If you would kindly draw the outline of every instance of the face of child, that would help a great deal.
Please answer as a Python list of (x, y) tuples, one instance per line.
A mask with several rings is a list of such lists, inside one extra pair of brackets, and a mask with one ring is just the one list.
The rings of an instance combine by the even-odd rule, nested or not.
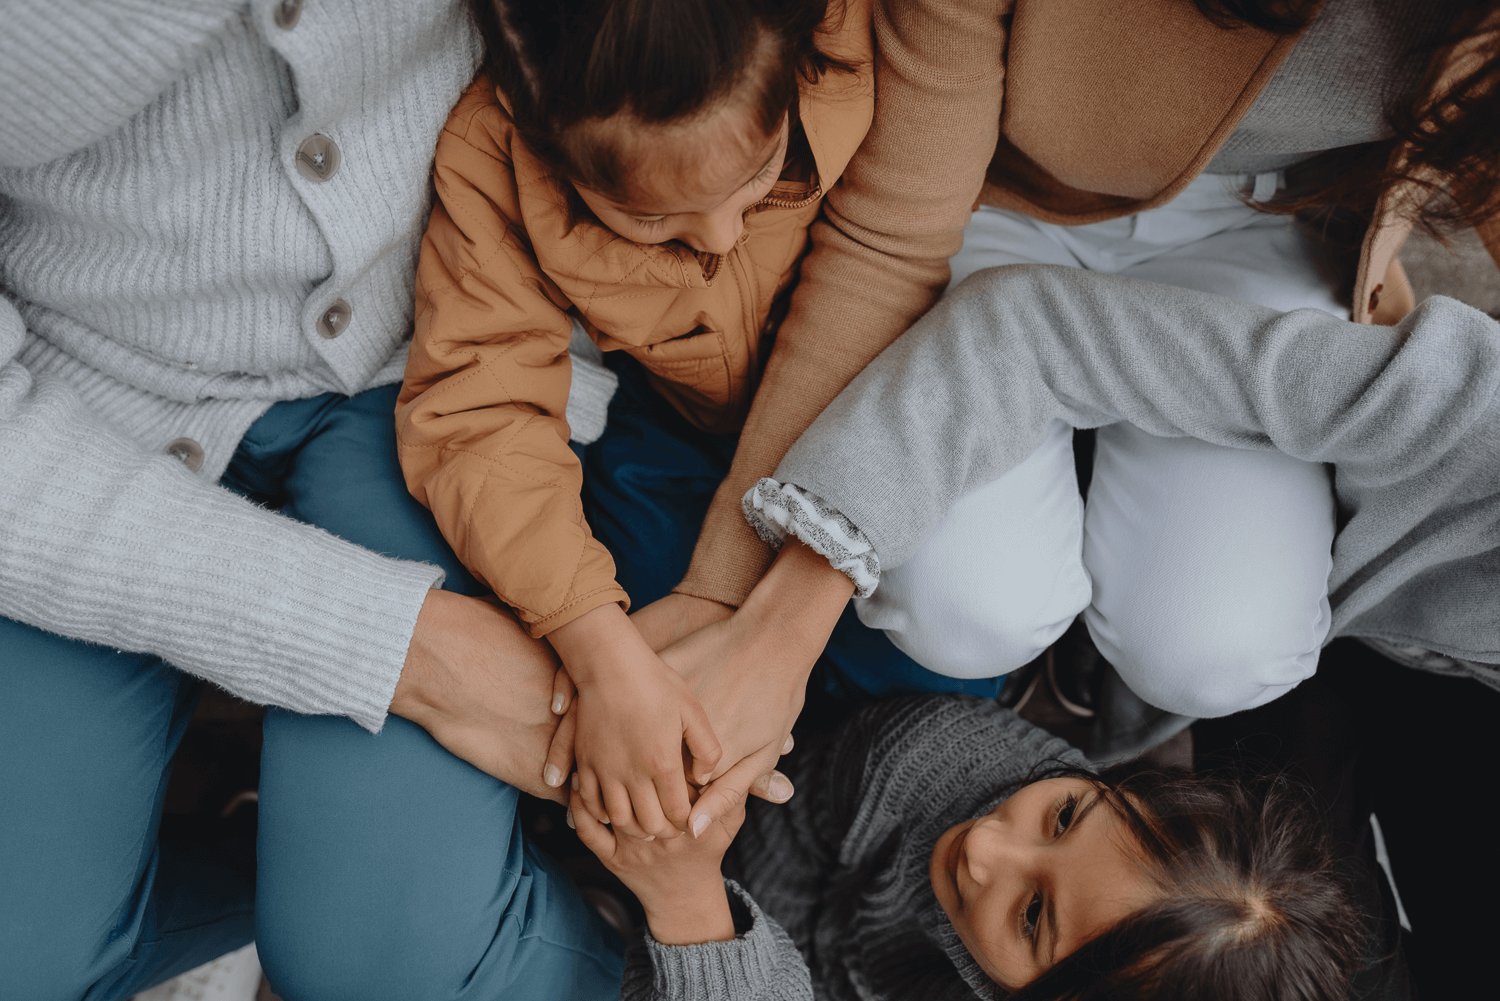
[(727, 102), (714, 112), (686, 124), (663, 127), (640, 126), (612, 123), (619, 132), (614, 138), (623, 159), (631, 166), (627, 192), (618, 198), (575, 184), (581, 198), (605, 226), (626, 239), (651, 245), (678, 239), (700, 253), (723, 254), (732, 250), (743, 231), (745, 210), (766, 196), (780, 175), (786, 155), (789, 131), (787, 118), (771, 136), (764, 135), (750, 110), (737, 102)]
[(929, 875), (938, 900), (970, 953), (993, 980), (1011, 990), (1024, 986), (1081, 945), (1159, 896), (1138, 863), (1139, 849), (1123, 821), (1092, 784), (1079, 778), (1041, 780), (1024, 787), (987, 815), (950, 829), (936, 842)]

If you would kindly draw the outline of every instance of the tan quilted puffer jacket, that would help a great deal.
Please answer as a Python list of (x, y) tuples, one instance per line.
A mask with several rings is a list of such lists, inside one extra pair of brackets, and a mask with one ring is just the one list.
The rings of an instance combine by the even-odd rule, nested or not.
[(855, 73), (832, 72), (802, 90), (798, 113), (816, 169), (811, 178), (781, 181), (747, 213), (742, 241), (726, 256), (698, 255), (682, 244), (642, 245), (624, 239), (590, 219), (573, 219), (564, 190), (516, 136), (504, 99), (482, 75), (456, 105), (439, 140), (435, 160), (436, 204), (423, 242), (418, 270), (415, 332), (397, 414), (399, 455), (410, 491), (430, 509), (459, 558), (540, 636), (602, 604), (629, 600), (615, 580), (613, 559), (591, 533), (581, 511), (581, 468), (570, 447), (565, 412), (572, 372), (568, 350), (574, 315), (604, 351), (625, 350), (645, 365), (657, 390), (697, 426), (714, 431), (738, 430), (750, 405), (763, 364), (761, 352), (773, 303), (794, 279), (820, 204), (865, 136), (873, 115), (873, 58), (869, 0), (848, 3), (837, 33), (819, 37), (823, 50), (858, 67)]

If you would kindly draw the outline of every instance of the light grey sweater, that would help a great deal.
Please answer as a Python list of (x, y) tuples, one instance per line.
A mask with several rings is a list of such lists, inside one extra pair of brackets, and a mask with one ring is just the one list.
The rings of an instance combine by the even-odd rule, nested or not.
[(1449, 5), (1423, 0), (1327, 0), (1237, 127), (1204, 171), (1213, 174), (1255, 173), (1283, 170), (1326, 150), (1390, 138), (1392, 134), (1386, 113), (1390, 107), (1413, 103), (1436, 41), (1455, 15)]
[[(215, 485), (247, 427), (274, 402), (332, 392), (350, 393), (399, 380), (410, 326), (415, 258), (429, 208), (431, 152), (442, 123), (477, 66), (478, 42), (459, 0), (252, 0), (0, 0), (0, 471), (0, 614), (58, 633), (123, 649), (154, 653), (245, 698), (305, 712), (347, 714), (371, 730), (382, 724), (421, 602), (443, 574), (435, 567), (384, 558), (242, 500)], [(298, 147), (316, 133), (333, 140), (341, 154), (337, 171), (321, 181), (297, 170)], [(183, 437), (201, 447), (202, 467), (191, 471), (164, 450)], [(341, 299), (351, 312), (336, 337), (320, 336), (319, 321)]]
[(749, 800), (746, 821), (727, 854), (724, 865), (739, 933), (733, 941), (665, 947), (646, 934), (628, 953), (621, 1001), (955, 1001), (1004, 998), (964, 947), (932, 892), (928, 870), (935, 841), (947, 828), (986, 813), (1047, 766), (1085, 767), (1082, 753), (988, 700), (964, 696), (917, 696), (886, 701), (862, 709), (829, 740), (804, 742), (783, 762), (799, 792), (784, 806)]
[[(1333, 620), (1330, 634), (1363, 637), (1414, 666), (1469, 675), (1500, 688), (1500, 369), (1500, 322), (1452, 299), (1433, 296), (1396, 327), (1358, 325), (1313, 309), (1282, 313), (1217, 296), (1069, 268), (1009, 265), (970, 276), (857, 377), (796, 443), (776, 471), (776, 480), (812, 494), (844, 522), (843, 539), (869, 543), (863, 566), (876, 572), (905, 562), (960, 495), (1003, 474), (1032, 452), (1053, 419), (1086, 429), (1124, 420), (1158, 436), (1190, 436), (1228, 447), (1281, 451), (1305, 461), (1331, 464), (1339, 518), (1329, 585)], [(798, 508), (791, 518), (828, 522), (827, 512)]]

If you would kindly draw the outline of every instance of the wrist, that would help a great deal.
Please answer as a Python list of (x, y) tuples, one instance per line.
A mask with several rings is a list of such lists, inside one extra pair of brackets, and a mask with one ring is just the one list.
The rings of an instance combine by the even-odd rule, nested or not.
[(455, 610), (454, 603), (466, 601), (463, 596), (433, 588), (427, 594), (419, 611), (402, 669), (389, 708), (390, 712), (426, 726), (434, 707), (434, 702), (429, 696), (428, 685), (440, 654), (434, 647), (452, 629), (451, 616)]
[(601, 669), (625, 661), (618, 655), (633, 645), (645, 646), (644, 640), (618, 603), (612, 602), (593, 609), (548, 633), (547, 639), (564, 663), (575, 684), (585, 686), (597, 680)]
[(759, 633), (774, 631), (782, 644), (793, 643), (820, 652), (854, 592), (854, 585), (848, 576), (831, 565), (827, 559), (794, 537), (788, 537), (775, 561), (739, 611)]
[(641, 899), (651, 933), (658, 943), (665, 945), (689, 945), (715, 941), (729, 941), (735, 938), (736, 932), (725, 886), (721, 876), (715, 871), (712, 881), (692, 890), (678, 887), (662, 900)]

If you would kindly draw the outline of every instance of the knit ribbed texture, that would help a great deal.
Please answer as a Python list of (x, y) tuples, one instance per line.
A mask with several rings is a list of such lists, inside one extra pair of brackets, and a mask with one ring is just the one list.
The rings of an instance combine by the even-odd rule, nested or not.
[(1284, 169), (1325, 150), (1389, 138), (1392, 134), (1386, 116), (1386, 108), (1410, 103), (1421, 81), (1432, 42), (1447, 28), (1453, 12), (1448, 6), (1417, 0), (1328, 0), (1232, 134), (1205, 169), (1207, 173), (1256, 173)]
[(1083, 766), (1082, 754), (988, 700), (959, 696), (922, 696), (892, 700), (862, 709), (829, 741), (808, 740), (783, 761), (799, 792), (784, 806), (751, 800), (744, 825), (724, 860), (731, 895), (753, 897), (752, 924), (734, 942), (662, 947), (648, 937), (628, 955), (622, 1001), (703, 1001), (722, 998), (774, 1000), (813, 997), (826, 1001), (930, 1001), (1004, 997), (963, 947), (931, 890), (927, 866), (938, 837), (948, 828), (989, 811), (1048, 761)]
[(732, 899), (742, 904), (749, 914), (749, 928), (732, 940), (687, 946), (660, 945), (646, 932), (631, 950), (622, 984), (622, 998), (702, 999), (712, 1001), (810, 1001), (814, 997), (808, 977), (795, 945), (781, 926), (766, 917), (748, 893), (733, 880), (726, 880), (726, 888)]
[[(0, 486), (0, 614), (81, 639), (153, 653), (250, 699), (309, 712), (346, 713), (373, 730), (383, 719), (424, 592), (441, 577), (435, 568), (387, 560), (213, 488), (248, 426), (274, 402), (332, 391), (350, 394), (399, 380), (411, 320), (415, 258), (430, 202), (429, 172), (436, 134), (476, 66), (479, 47), (460, 2), (328, 0), (307, 4), (292, 30), (277, 28), (270, 0), (241, 4), (163, 0), (22, 0), (7, 6), (0, 41), (0, 285), (16, 305), (0, 307), (0, 452), (8, 475)], [(342, 152), (339, 170), (325, 181), (308, 180), (295, 170), (296, 147), (315, 132), (330, 137)], [(161, 453), (182, 436), (200, 443), (206, 456), (196, 478)], [(350, 321), (335, 339), (319, 336), (317, 322), (338, 299), (350, 304)]]

